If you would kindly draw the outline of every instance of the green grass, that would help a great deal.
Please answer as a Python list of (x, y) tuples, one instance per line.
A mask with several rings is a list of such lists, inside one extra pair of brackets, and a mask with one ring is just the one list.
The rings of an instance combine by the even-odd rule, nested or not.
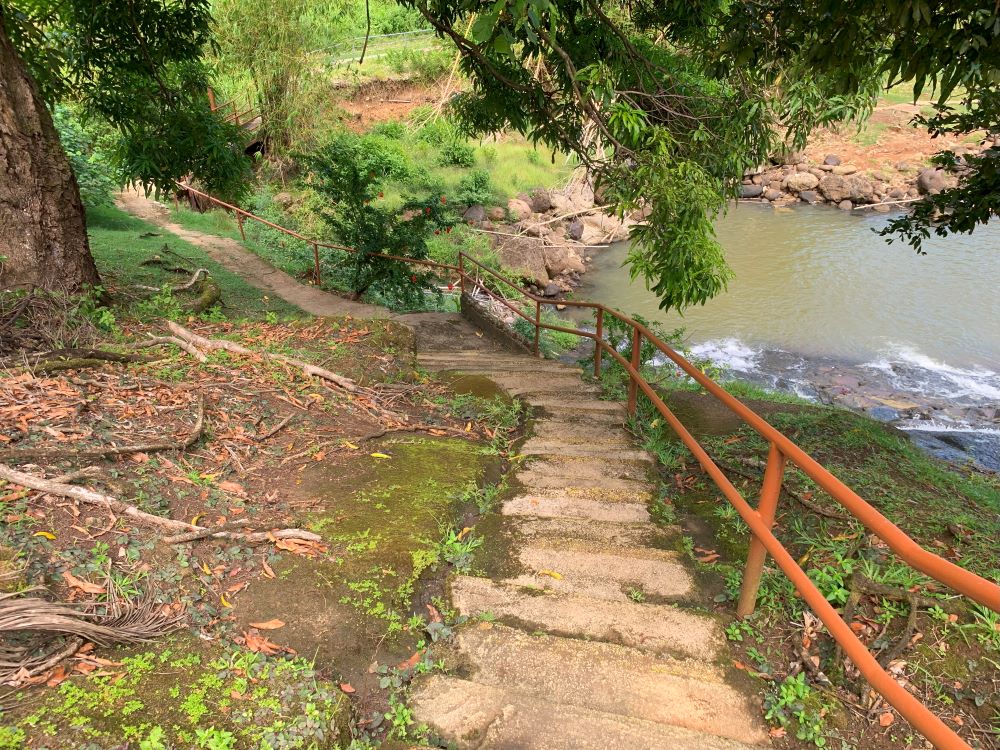
[(92, 251), (106, 287), (120, 300), (126, 299), (134, 285), (155, 286), (176, 285), (187, 280), (180, 274), (172, 273), (157, 265), (142, 265), (156, 254), (181, 264), (181, 259), (165, 252), (164, 247), (186, 260), (185, 267), (207, 269), (222, 291), (222, 312), (229, 318), (260, 318), (269, 313), (284, 317), (304, 315), (300, 309), (278, 298), (268, 297), (261, 291), (213, 260), (201, 249), (167, 232), (161, 228), (114, 207), (100, 207), (88, 209), (88, 232)]

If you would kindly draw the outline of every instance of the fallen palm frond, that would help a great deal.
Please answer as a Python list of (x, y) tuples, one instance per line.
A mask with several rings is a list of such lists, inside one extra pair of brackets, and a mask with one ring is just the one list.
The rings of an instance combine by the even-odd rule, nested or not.
[(39, 589), (32, 589), (17, 593), (0, 595), (0, 684), (18, 684), (44, 672), (75, 653), (85, 640), (106, 646), (117, 643), (137, 643), (151, 640), (181, 627), (184, 615), (172, 613), (148, 595), (135, 600), (126, 599), (117, 594), (114, 585), (108, 585), (107, 613), (101, 614), (45, 599), (23, 596)]

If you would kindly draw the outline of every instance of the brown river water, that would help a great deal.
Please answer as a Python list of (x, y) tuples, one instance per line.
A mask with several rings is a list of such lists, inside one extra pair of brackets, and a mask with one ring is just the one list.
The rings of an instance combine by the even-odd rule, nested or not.
[(684, 314), (664, 313), (640, 279), (632, 283), (624, 263), (629, 245), (623, 242), (597, 253), (577, 298), (595, 300), (686, 331), (693, 353), (727, 367), (731, 375), (819, 400), (862, 410), (902, 428), (921, 432), (917, 442), (946, 444), (937, 453), (958, 460), (959, 443), (982, 443), (983, 464), (1000, 470), (1000, 222), (978, 229), (974, 234), (929, 239), (921, 256), (901, 242), (889, 244), (872, 230), (883, 227), (890, 217), (802, 205), (788, 208), (739, 204), (717, 222), (716, 231), (736, 276), (726, 293)]

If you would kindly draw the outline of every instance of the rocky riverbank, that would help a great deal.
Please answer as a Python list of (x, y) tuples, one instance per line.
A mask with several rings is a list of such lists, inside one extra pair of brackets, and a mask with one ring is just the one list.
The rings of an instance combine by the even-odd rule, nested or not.
[[(803, 154), (792, 154), (779, 163), (764, 165), (745, 174), (741, 190), (741, 199), (773, 204), (778, 206), (801, 202), (813, 204), (830, 203), (843, 210), (864, 209), (885, 212), (900, 208), (927, 195), (933, 195), (956, 184), (958, 176), (941, 168), (924, 166), (905, 161), (896, 162), (892, 166), (877, 170), (861, 170), (858, 166), (843, 162), (838, 154), (827, 154), (821, 163), (813, 163)], [(969, 153), (974, 149), (955, 147), (960, 154)]]
[(471, 228), (489, 234), (504, 267), (521, 276), (535, 293), (555, 298), (575, 288), (593, 257), (594, 250), (628, 238), (630, 229), (637, 221), (637, 217), (621, 220), (605, 212), (591, 186), (585, 182), (575, 182), (563, 190), (536, 190), (509, 200), (506, 207), (469, 206), (463, 214), (463, 219)]

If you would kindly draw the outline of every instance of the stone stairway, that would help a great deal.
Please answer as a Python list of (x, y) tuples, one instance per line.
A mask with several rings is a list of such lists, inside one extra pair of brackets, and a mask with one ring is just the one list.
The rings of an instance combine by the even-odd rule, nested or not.
[(510, 544), (502, 556), (485, 562), (490, 577), (456, 576), (449, 587), (452, 603), (463, 615), (488, 615), (459, 629), (446, 672), (416, 681), (410, 702), (417, 721), (426, 724), (443, 743), (459, 748), (657, 748), (735, 750), (769, 743), (758, 709), (744, 691), (734, 686), (721, 623), (703, 609), (697, 583), (684, 559), (674, 550), (678, 531), (654, 525), (646, 509), (656, 486), (650, 481), (652, 457), (639, 450), (623, 428), (624, 408), (598, 398), (598, 389), (582, 382), (578, 368), (494, 348), (480, 341), (474, 351), (442, 347), (439, 335), (436, 349), (420, 352), (417, 360), (424, 369), (483, 375), (532, 407), (533, 421), (497, 524), (489, 533)]

